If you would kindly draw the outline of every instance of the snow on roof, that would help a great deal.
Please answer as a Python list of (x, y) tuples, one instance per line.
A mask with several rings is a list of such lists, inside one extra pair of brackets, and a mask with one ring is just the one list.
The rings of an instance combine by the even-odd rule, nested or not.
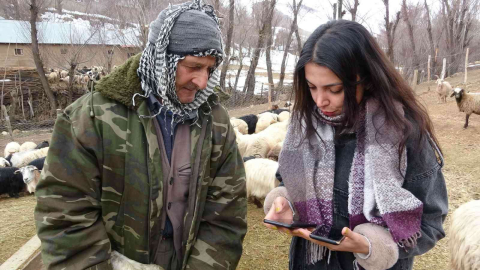
[[(132, 28), (123, 30), (113, 28), (113, 26), (100, 28), (98, 27), (92, 27), (88, 21), (80, 20), (72, 22), (37, 22), (39, 44), (70, 44), (81, 45), (85, 44), (96, 45), (116, 45), (132, 47), (139, 46), (136, 36), (136, 29)], [(0, 43), (31, 44), (30, 29), (30, 23), (26, 21), (6, 20), (0, 20)]]

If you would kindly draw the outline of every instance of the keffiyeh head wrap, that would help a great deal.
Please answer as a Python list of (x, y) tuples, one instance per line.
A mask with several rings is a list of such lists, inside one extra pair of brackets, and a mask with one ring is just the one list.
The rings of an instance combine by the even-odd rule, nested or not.
[[(198, 108), (207, 101), (209, 96), (214, 94), (214, 87), (218, 85), (219, 77), (217, 68), (223, 59), (223, 51), (218, 19), (211, 6), (202, 4), (200, 0), (172, 6), (171, 5), (160, 13), (158, 17), (150, 26), (149, 41), (142, 54), (137, 72), (141, 82), (143, 93), (137, 94), (132, 98), (135, 106), (135, 96), (139, 95), (147, 99), (152, 93), (161, 98), (163, 107), (152, 116), (139, 116), (142, 117), (153, 117), (157, 115), (164, 109), (172, 113), (174, 122), (182, 122), (188, 118), (189, 113), (196, 111), (198, 117)], [(187, 55), (203, 57), (208, 56), (214, 56), (216, 60), (215, 69), (210, 74), (206, 89), (197, 91), (193, 102), (184, 104), (180, 102), (177, 96), (175, 87), (177, 63)], [(186, 12), (190, 14), (183, 16), (181, 22), (192, 20), (191, 15), (195, 17), (194, 19), (200, 28), (188, 30), (192, 27), (178, 29), (186, 25), (175, 26), (180, 16)], [(188, 42), (188, 36), (183, 40), (183, 33), (189, 33), (190, 30), (191, 35), (199, 37), (200, 42)]]

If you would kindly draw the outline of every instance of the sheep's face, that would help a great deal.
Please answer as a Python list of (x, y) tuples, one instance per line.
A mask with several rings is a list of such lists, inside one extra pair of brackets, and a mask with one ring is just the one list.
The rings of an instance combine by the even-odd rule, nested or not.
[(23, 181), (27, 184), (34, 180), (36, 176), (38, 171), (37, 167), (36, 167), (32, 165), (28, 165), (26, 166), (21, 168), (17, 171), (15, 173), (19, 172), (20, 173), (21, 173), (23, 177)]
[(451, 93), (451, 97), (455, 96), (455, 98), (458, 102), (459, 101), (461, 100), (465, 90), (461, 88), (458, 88), (458, 87), (454, 89), (452, 95)]

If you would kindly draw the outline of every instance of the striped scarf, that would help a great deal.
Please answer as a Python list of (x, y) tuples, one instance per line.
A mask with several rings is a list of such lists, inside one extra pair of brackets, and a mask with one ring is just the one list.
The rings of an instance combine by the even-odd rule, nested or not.
[[(357, 225), (368, 222), (386, 227), (390, 230), (394, 241), (401, 247), (412, 247), (416, 245), (417, 238), (421, 236), (420, 227), (423, 210), (423, 203), (406, 189), (402, 188), (407, 165), (406, 160), (406, 148), (402, 153), (400, 164), (398, 157), (398, 145), (402, 132), (385, 122), (385, 116), (378, 103), (375, 99), (371, 98), (362, 104), (359, 116), (359, 123), (356, 127), (357, 142), (349, 178), (349, 191), (348, 206), (350, 229), (354, 229)], [(323, 115), (319, 109), (320, 121), (313, 119), (317, 134), (302, 141), (300, 134), (306, 134), (305, 125), (293, 119), (286, 136), (283, 149), (279, 159), (279, 170), (289, 194), (292, 199), (301, 222), (318, 224), (313, 234), (328, 237), (333, 224), (333, 194), (335, 167), (335, 146), (334, 142), (335, 132), (334, 126), (341, 122), (341, 116), (331, 118)], [(308, 261), (312, 264), (322, 259), (326, 251), (324, 247), (310, 242), (310, 247), (308, 251)], [(397, 102), (395, 109), (403, 114), (403, 107)]]
[(198, 108), (206, 102), (211, 110), (211, 105), (207, 101), (209, 96), (214, 94), (214, 88), (218, 85), (219, 79), (219, 72), (217, 68), (221, 63), (223, 56), (222, 54), (213, 49), (191, 55), (200, 57), (213, 56), (216, 58), (215, 69), (210, 74), (206, 89), (199, 90), (196, 93), (194, 101), (184, 104), (179, 101), (175, 88), (177, 63), (186, 56), (172, 54), (167, 52), (171, 31), (178, 17), (185, 11), (194, 9), (204, 12), (214, 19), (218, 26), (218, 19), (211, 6), (202, 4), (200, 0), (195, 1), (173, 6), (171, 4), (166, 11), (166, 17), (164, 21), (158, 38), (155, 44), (149, 42), (142, 54), (137, 72), (140, 79), (143, 92), (135, 94), (132, 99), (135, 107), (135, 96), (138, 95), (147, 99), (153, 93), (161, 98), (163, 107), (157, 112), (150, 116), (139, 116), (143, 118), (152, 118), (160, 114), (162, 110), (172, 113), (173, 117), (172, 122), (178, 123), (187, 120), (191, 112), (195, 112), (197, 117), (193, 122), (198, 124)]

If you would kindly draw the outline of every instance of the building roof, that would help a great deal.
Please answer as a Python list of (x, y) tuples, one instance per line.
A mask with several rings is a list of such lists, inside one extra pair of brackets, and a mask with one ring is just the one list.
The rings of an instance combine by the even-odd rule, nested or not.
[[(137, 30), (133, 28), (127, 29), (117, 29), (110, 27), (112, 29), (105, 29), (108, 27), (93, 27), (88, 23), (62, 22), (37, 22), (39, 44), (67, 44), (82, 45), (86, 44), (95, 45), (114, 45), (130, 47), (135, 47), (139, 46), (136, 34)], [(31, 44), (30, 29), (30, 23), (27, 21), (5, 20), (0, 20), (0, 43)]]

